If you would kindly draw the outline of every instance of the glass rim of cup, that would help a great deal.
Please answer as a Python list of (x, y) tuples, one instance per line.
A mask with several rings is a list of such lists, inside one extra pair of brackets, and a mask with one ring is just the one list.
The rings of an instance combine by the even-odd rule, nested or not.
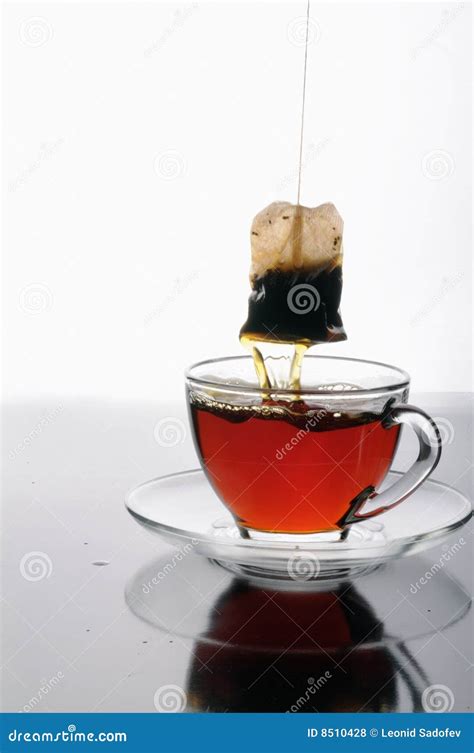
[(373, 366), (385, 369), (398, 375), (399, 379), (391, 383), (374, 387), (354, 387), (349, 390), (342, 388), (341, 389), (304, 386), (299, 389), (287, 387), (277, 387), (263, 388), (257, 385), (237, 384), (230, 384), (223, 378), (192, 375), (194, 370), (215, 364), (232, 361), (242, 361), (253, 362), (252, 355), (238, 355), (218, 357), (199, 361), (189, 366), (185, 371), (185, 379), (192, 384), (203, 387), (226, 392), (260, 395), (276, 394), (287, 395), (299, 395), (337, 397), (357, 397), (394, 392), (409, 387), (410, 383), (410, 377), (408, 373), (396, 366), (377, 361), (341, 356), (333, 356), (306, 354), (305, 358), (306, 362), (316, 360), (335, 361)]

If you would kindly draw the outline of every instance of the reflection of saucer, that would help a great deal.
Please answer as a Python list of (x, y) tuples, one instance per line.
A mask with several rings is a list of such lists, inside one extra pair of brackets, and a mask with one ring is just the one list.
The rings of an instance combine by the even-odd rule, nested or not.
[[(335, 580), (365, 572), (392, 559), (426, 550), (467, 521), (472, 512), (470, 503), (461, 493), (446, 485), (429, 480), (400, 505), (375, 520), (353, 525), (345, 539), (337, 541), (323, 541), (317, 537), (305, 537), (299, 545), (280, 537), (278, 541), (244, 539), (239, 536), (233, 520), (212, 489), (201, 470), (194, 470), (155, 479), (136, 488), (127, 496), (126, 505), (132, 516), (149, 530), (179, 546), (190, 545), (197, 553), (214, 560), (236, 573), (257, 578), (285, 579), (294, 586), (306, 588), (309, 583), (319, 584), (323, 580)], [(388, 487), (402, 474), (390, 472), (385, 482)]]
[[(326, 580), (318, 591), (300, 591), (288, 590), (285, 582), (273, 584), (268, 581), (263, 589), (259, 583), (236, 578), (233, 574), (192, 553), (181, 550), (182, 555), (170, 554), (154, 560), (139, 570), (127, 585), (125, 597), (131, 611), (143, 620), (164, 632), (199, 641), (259, 651), (286, 651), (315, 653), (318, 645), (328, 652), (339, 647), (338, 633), (331, 628), (333, 617), (339, 606), (345, 606), (349, 617), (360, 610), (362, 605), (370, 605), (374, 623), (380, 623), (380, 629), (361, 628), (361, 635), (352, 632), (352, 638), (361, 650), (379, 643), (396, 643), (423, 638), (440, 631), (461, 619), (470, 606), (464, 591), (451, 576), (439, 570), (434, 581), (430, 581), (414, 593), (410, 588), (433, 565), (418, 557), (394, 561), (389, 568), (369, 573), (357, 580), (357, 599), (353, 596), (355, 586), (344, 580), (335, 586)], [(258, 600), (250, 605), (233, 610), (227, 616), (228, 627), (225, 632), (209, 629), (223, 611), (222, 603), (238, 582)], [(248, 619), (251, 614), (259, 614), (259, 624), (266, 623), (259, 634)], [(270, 600), (261, 613), (259, 598), (266, 602)], [(277, 600), (281, 608), (273, 609)], [(292, 615), (286, 620), (285, 613)]]
[(132, 612), (141, 619), (170, 635), (193, 641), (186, 688), (190, 709), (198, 711), (421, 711), (421, 693), (431, 682), (428, 668), (414, 658), (410, 644), (427, 645), (434, 634), (439, 633), (462, 618), (470, 606), (463, 591), (452, 577), (442, 571), (414, 593), (411, 584), (416, 583), (430, 564), (417, 557), (398, 560), (386, 569), (368, 574), (355, 582), (341, 580), (336, 587), (327, 584), (318, 591), (288, 590), (283, 582), (278, 589), (268, 583), (265, 588), (235, 576), (203, 558), (183, 551), (183, 557), (178, 560), (170, 554), (152, 562), (137, 573), (126, 588), (126, 600)]

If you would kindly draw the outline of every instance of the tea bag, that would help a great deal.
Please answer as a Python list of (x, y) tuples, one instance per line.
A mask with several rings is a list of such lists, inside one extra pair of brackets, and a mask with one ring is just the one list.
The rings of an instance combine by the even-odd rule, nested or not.
[(240, 332), (241, 341), (247, 344), (254, 342), (301, 344), (306, 348), (313, 344), (345, 340), (346, 336), (339, 309), (342, 287), (342, 244), (343, 222), (334, 205), (329, 203), (313, 208), (282, 202), (274, 202), (254, 217), (251, 229), (251, 248), (252, 260), (250, 274), (251, 292), (248, 304), (248, 317)]

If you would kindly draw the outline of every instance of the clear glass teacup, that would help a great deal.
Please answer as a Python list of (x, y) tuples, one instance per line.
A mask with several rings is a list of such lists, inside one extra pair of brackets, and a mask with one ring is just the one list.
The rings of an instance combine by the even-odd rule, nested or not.
[[(258, 538), (272, 537), (276, 534), (301, 535), (342, 532), (350, 525), (379, 515), (397, 506), (423, 483), (437, 465), (441, 452), (440, 433), (433, 419), (420, 409), (407, 404), (410, 380), (407, 373), (394, 366), (356, 359), (307, 355), (304, 360), (302, 384), (300, 390), (280, 388), (262, 389), (257, 385), (252, 357), (238, 356), (200, 362), (189, 368), (186, 374), (188, 403), (195, 442), (201, 464), (212, 486), (231, 513), (243, 535)], [(414, 429), (419, 442), (419, 455), (407, 472), (387, 489), (379, 490), (393, 462), (403, 423)]]

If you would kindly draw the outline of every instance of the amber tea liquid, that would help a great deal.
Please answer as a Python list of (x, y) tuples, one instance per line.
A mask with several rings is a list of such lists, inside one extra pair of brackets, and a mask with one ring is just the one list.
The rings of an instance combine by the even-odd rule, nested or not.
[(308, 406), (302, 401), (272, 403), (267, 401), (258, 406), (232, 405), (217, 402), (190, 393), (190, 408), (196, 439), (204, 468), (213, 487), (243, 529), (254, 529), (258, 531), (298, 534), (340, 530), (355, 498), (378, 487), (389, 470), (396, 448), (399, 435), (399, 426), (384, 427), (380, 416), (369, 413), (349, 414), (329, 410), (321, 406)]

